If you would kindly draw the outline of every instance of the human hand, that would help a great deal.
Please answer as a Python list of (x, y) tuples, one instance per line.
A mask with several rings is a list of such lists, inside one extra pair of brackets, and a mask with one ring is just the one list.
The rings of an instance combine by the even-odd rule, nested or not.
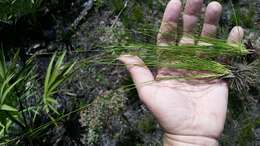
[[(218, 145), (217, 138), (221, 135), (224, 125), (226, 117), (228, 96), (228, 90), (227, 83), (221, 80), (207, 81), (202, 82), (187, 80), (188, 81), (173, 80), (156, 80), (151, 71), (147, 68), (142, 60), (136, 56), (126, 55), (121, 55), (119, 59), (124, 63), (125, 63), (133, 79), (138, 91), (140, 98), (152, 113), (165, 131), (164, 145), (188, 146), (201, 145), (213, 146)], [(176, 41), (172, 35), (163, 35), (176, 32), (177, 28), (177, 22), (181, 13), (182, 5), (180, 0), (171, 0), (167, 6), (165, 11), (157, 41), (159, 46), (164, 45), (171, 44)], [(194, 40), (188, 36), (193, 34), (203, 3), (203, 0), (187, 0), (183, 15), (183, 28), (184, 34), (178, 45), (190, 45), (194, 44)], [(222, 11), (221, 5), (217, 2), (211, 2), (207, 7), (201, 36), (212, 37), (216, 34), (218, 22)], [(230, 33), (228, 40), (229, 43), (239, 43), (243, 37), (243, 29), (240, 27), (234, 27)], [(173, 76), (182, 72), (188, 72), (188, 71), (160, 68), (155, 78)]]

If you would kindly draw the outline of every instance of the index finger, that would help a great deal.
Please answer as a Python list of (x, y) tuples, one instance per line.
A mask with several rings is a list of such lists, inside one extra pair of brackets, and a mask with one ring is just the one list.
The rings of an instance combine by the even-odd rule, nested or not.
[(162, 22), (159, 33), (157, 39), (157, 41), (158, 45), (163, 44), (161, 43), (166, 44), (174, 42), (177, 34), (176, 32), (177, 30), (177, 25), (181, 11), (182, 7), (182, 4), (180, 0), (171, 0), (168, 4), (165, 10), (165, 11)]

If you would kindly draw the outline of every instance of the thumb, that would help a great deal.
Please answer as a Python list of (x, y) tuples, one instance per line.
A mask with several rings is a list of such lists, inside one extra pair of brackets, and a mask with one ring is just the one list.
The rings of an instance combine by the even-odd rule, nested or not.
[(138, 91), (140, 97), (142, 98), (149, 93), (151, 93), (151, 89), (148, 90), (147, 87), (150, 87), (149, 84), (154, 81), (154, 77), (152, 73), (147, 67), (144, 63), (139, 57), (130, 55), (121, 55), (119, 58), (120, 61), (124, 63), (127, 67), (128, 71), (129, 71), (134, 82)]

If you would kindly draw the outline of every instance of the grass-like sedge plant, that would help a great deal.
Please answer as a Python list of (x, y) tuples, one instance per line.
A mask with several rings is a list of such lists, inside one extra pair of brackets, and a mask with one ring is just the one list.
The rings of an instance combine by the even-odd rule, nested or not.
[(51, 124), (56, 124), (56, 115), (63, 116), (58, 111), (56, 107), (58, 103), (55, 96), (58, 91), (59, 86), (66, 80), (67, 80), (74, 71), (73, 68), (76, 62), (68, 63), (64, 63), (64, 60), (66, 52), (62, 52), (59, 56), (57, 52), (53, 55), (48, 67), (46, 75), (45, 74), (44, 90), (42, 96), (41, 94), (36, 86), (38, 81), (36, 77), (40, 77), (36, 73), (36, 67), (34, 63), (35, 56), (29, 59), (24, 63), (20, 62), (19, 54), (19, 50), (15, 53), (13, 57), (8, 59), (5, 55), (3, 49), (0, 49), (0, 141), (4, 143), (9, 141), (13, 137), (18, 134), (23, 133), (27, 133), (24, 138), (23, 136), (19, 138), (24, 139), (28, 139), (32, 140), (36, 135), (41, 133), (46, 127), (42, 127), (35, 132), (32, 131), (37, 124), (36, 119), (42, 116), (47, 116), (39, 113), (47, 113), (47, 114), (51, 120), (49, 120)]
[(56, 53), (53, 55), (48, 67), (47, 72), (45, 77), (44, 88), (43, 100), (44, 106), (45, 111), (48, 113), (51, 111), (55, 112), (55, 113), (59, 114), (59, 113), (54, 106), (58, 104), (57, 100), (54, 98), (53, 97), (58, 91), (58, 86), (62, 84), (73, 72), (73, 67), (75, 66), (76, 62), (67, 64), (63, 64), (64, 59), (66, 52), (63, 52), (62, 55), (58, 56), (57, 57), (57, 53)]
[(27, 123), (27, 119), (24, 118), (25, 113), (34, 113), (37, 105), (27, 107), (22, 105), (23, 101), (29, 99), (33, 96), (31, 91), (32, 87), (32, 80), (35, 79), (34, 71), (34, 67), (31, 59), (27, 60), (25, 64), (21, 65), (19, 62), (19, 49), (15, 54), (11, 61), (7, 61), (6, 57), (5, 57), (3, 49), (0, 49), (0, 139), (5, 138), (6, 134), (10, 132), (10, 128), (15, 125), (20, 128), (26, 129)]
[[(188, 71), (204, 71), (201, 73), (197, 72), (188, 78), (218, 78), (228, 76), (232, 74), (230, 67), (226, 60), (230, 57), (244, 56), (250, 53), (250, 50), (246, 49), (243, 43), (237, 44), (232, 44), (220, 39), (211, 38), (205, 37), (197, 37), (191, 36), (200, 44), (188, 45), (182, 45), (170, 44), (162, 46), (155, 45), (150, 43), (144, 43), (126, 42), (122, 43), (114, 44), (110, 46), (105, 46), (104, 49), (109, 55), (95, 60), (95, 63), (108, 64), (115, 62), (116, 58), (123, 54), (129, 54), (138, 56), (143, 59), (145, 63), (148, 67), (157, 68), (165, 68), (180, 69), (184, 69)], [(207, 74), (204, 73), (207, 72)]]

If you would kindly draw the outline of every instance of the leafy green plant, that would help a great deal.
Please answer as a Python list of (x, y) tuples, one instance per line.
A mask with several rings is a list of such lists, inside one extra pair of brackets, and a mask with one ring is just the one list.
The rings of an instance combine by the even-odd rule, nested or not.
[[(37, 89), (37, 85), (39, 85), (37, 77), (39, 77), (36, 73), (35, 68), (35, 64), (33, 63), (35, 58), (33, 57), (28, 60), (23, 65), (19, 59), (19, 49), (11, 60), (6, 59), (4, 54), (3, 49), (1, 49), (0, 56), (0, 138), (1, 142), (8, 143), (18, 141), (25, 139), (31, 143), (34, 139), (38, 139), (37, 136), (41, 135), (44, 130), (52, 124), (49, 123), (45, 124), (36, 120), (46, 116), (45, 112), (48, 114), (50, 119), (51, 119), (51, 123), (55, 123), (55, 119), (51, 115), (57, 114), (59, 113), (55, 107), (58, 102), (54, 99), (56, 93), (57, 95), (58, 88), (73, 72), (73, 68), (76, 62), (63, 64), (66, 52), (64, 52), (59, 57), (56, 52), (52, 58), (49, 64), (45, 78), (43, 95), (41, 97), (41, 91)], [(39, 123), (43, 124), (38, 127)]]
[(18, 57), (19, 51), (15, 54), (10, 63), (7, 63), (3, 52), (3, 48), (0, 51), (0, 108), (0, 121), (1, 127), (0, 138), (8, 132), (9, 127), (15, 124), (22, 128), (26, 127), (26, 122), (22, 116), (26, 111), (30, 111), (35, 107), (33, 106), (27, 107), (19, 106), (24, 99), (29, 98), (30, 98), (31, 94), (27, 92), (32, 88), (30, 81), (30, 80), (34, 78), (34, 68), (32, 62), (32, 60), (28, 60), (25, 64), (26, 65), (22, 66), (18, 62)]
[[(54, 94), (57, 93), (58, 86), (62, 84), (73, 72), (73, 68), (76, 63), (77, 62), (75, 62), (71, 64), (67, 64), (63, 65), (63, 61), (66, 53), (65, 51), (61, 56), (57, 57), (57, 54), (55, 53), (52, 58), (50, 62), (48, 67), (47, 72), (45, 79), (44, 86), (44, 92), (43, 96), (44, 108), (48, 114), (50, 111), (50, 109), (56, 113), (59, 114), (57, 110), (54, 107), (54, 105), (57, 105), (57, 102), (53, 97)], [(55, 61), (56, 58), (56, 63)]]
[(10, 22), (14, 22), (22, 16), (27, 14), (36, 12), (40, 5), (42, 1), (43, 0), (0, 0), (0, 21), (1, 21), (9, 23)]

